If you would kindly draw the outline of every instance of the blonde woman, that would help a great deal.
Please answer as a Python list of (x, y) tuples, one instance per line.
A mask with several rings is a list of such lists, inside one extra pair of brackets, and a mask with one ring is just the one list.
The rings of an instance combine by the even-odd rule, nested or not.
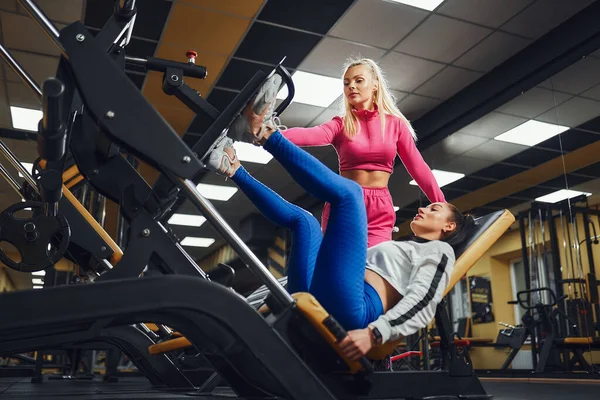
[[(362, 187), (368, 222), (368, 248), (391, 239), (396, 217), (388, 185), (397, 153), (410, 174), (431, 202), (445, 202), (445, 198), (430, 169), (423, 159), (415, 144), (416, 135), (410, 123), (396, 106), (383, 73), (377, 64), (371, 59), (362, 58), (349, 61), (344, 67), (343, 81), (344, 89), (344, 111), (342, 116), (337, 116), (327, 123), (312, 128), (292, 128), (280, 131), (286, 139), (301, 147), (333, 145), (339, 155), (340, 175), (358, 183)], [(261, 127), (268, 126), (278, 129), (273, 113), (281, 79), (278, 75), (273, 75), (260, 90), (253, 103), (244, 110), (243, 116), (236, 120), (229, 135), (239, 141), (246, 133), (252, 133), (254, 142), (262, 137)], [(325, 232), (330, 212), (330, 203), (325, 203), (321, 220), (322, 231)]]
[[(293, 143), (299, 146), (315, 146), (334, 145), (339, 157), (341, 175), (358, 183), (363, 189), (368, 221), (368, 247), (391, 239), (396, 217), (388, 185), (397, 153), (410, 174), (431, 202), (445, 202), (445, 198), (430, 169), (423, 159), (415, 144), (416, 135), (410, 123), (396, 106), (380, 67), (371, 59), (363, 58), (349, 61), (345, 66), (343, 75), (344, 95), (344, 114), (322, 125), (310, 128), (292, 128), (282, 131), (283, 135)], [(326, 203), (322, 215), (322, 228), (325, 232), (330, 210), (330, 204)]]

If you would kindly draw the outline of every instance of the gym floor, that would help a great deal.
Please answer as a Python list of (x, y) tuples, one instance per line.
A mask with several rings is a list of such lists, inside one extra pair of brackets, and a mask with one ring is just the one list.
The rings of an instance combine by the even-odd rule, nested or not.
[[(42, 384), (30, 384), (30, 378), (0, 378), (0, 396), (1, 400), (24, 399), (74, 398), (81, 400), (94, 399), (176, 399), (191, 398), (212, 399), (235, 398), (234, 394), (225, 389), (216, 391), (211, 395), (200, 395), (188, 392), (175, 393), (152, 390), (145, 378), (121, 378), (118, 384), (110, 384), (99, 381), (46, 381)], [(580, 400), (599, 399), (600, 386), (599, 382), (579, 381), (554, 383), (547, 381), (532, 382), (524, 381), (499, 381), (485, 380), (483, 384), (488, 394), (492, 395), (494, 400), (554, 400), (572, 398)]]

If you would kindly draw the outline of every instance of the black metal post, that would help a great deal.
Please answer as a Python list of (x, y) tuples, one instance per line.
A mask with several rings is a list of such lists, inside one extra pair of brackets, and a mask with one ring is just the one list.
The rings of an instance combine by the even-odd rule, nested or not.
[(525, 277), (526, 290), (531, 289), (531, 281), (529, 261), (527, 251), (527, 245), (525, 229), (526, 218), (524, 217), (523, 213), (519, 213), (519, 226), (521, 239), (522, 249), (522, 255)]
[(590, 232), (589, 225), (591, 220), (588, 211), (582, 212), (584, 223), (584, 229), (586, 245), (589, 267), (589, 272), (595, 275), (595, 267), (593, 254), (591, 234)]
[[(519, 224), (521, 240), (522, 248), (522, 256), (525, 276), (526, 290), (531, 289), (531, 279), (529, 265), (529, 261), (527, 251), (527, 244), (525, 230), (525, 225), (526, 219), (523, 213), (519, 213)], [(537, 343), (535, 330), (532, 330), (531, 335), (532, 362), (534, 371), (537, 367), (537, 351), (536, 347)], [(533, 319), (533, 314), (531, 310), (526, 311), (530, 314)]]
[[(550, 246), (555, 279), (555, 285), (554, 289), (558, 299), (564, 295), (564, 286), (558, 281), (562, 280), (561, 261), (559, 250), (558, 238), (556, 230), (555, 218), (551, 208), (547, 208), (546, 213), (550, 237)], [(561, 338), (567, 335), (568, 328), (566, 319), (562, 318), (559, 318), (560, 322), (559, 326)], [(566, 315), (566, 309), (565, 302), (564, 300), (557, 304), (562, 315)]]

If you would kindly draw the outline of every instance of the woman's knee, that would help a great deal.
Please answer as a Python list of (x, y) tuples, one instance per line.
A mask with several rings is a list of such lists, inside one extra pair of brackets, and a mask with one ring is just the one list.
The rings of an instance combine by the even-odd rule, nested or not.
[(291, 229), (298, 232), (315, 233), (321, 235), (321, 227), (317, 219), (311, 214), (307, 210), (302, 210), (302, 213), (299, 213), (294, 219)]
[(342, 202), (346, 205), (352, 206), (360, 208), (365, 209), (364, 196), (363, 190), (361, 186), (357, 183), (351, 180), (347, 180), (344, 185), (344, 190), (340, 198), (340, 202)]

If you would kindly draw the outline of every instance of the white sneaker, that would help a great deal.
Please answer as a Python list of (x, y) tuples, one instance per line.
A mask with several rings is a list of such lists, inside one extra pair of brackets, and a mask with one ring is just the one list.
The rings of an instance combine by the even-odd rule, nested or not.
[(233, 140), (225, 135), (219, 140), (214, 149), (210, 152), (206, 161), (205, 167), (210, 170), (224, 176), (231, 177), (234, 173), (235, 168), (239, 162), (233, 144)]
[[(255, 114), (260, 114), (264, 111), (265, 107), (270, 107), (269, 108), (264, 118), (264, 124), (271, 123), (276, 117), (274, 114), (275, 109), (276, 97), (282, 85), (282, 78), (279, 74), (274, 74), (262, 85), (254, 100), (253, 106), (252, 107)], [(249, 122), (243, 115), (239, 115), (229, 129), (228, 136), (232, 138), (235, 141), (252, 142), (257, 138), (250, 133), (251, 128)]]

